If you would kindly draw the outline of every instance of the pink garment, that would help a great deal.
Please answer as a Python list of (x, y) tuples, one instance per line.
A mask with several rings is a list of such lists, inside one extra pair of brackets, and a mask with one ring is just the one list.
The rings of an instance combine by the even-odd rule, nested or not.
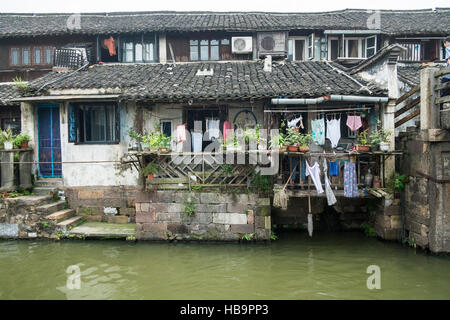
[(227, 121), (225, 121), (223, 127), (223, 137), (224, 143), (226, 142), (226, 138), (232, 133), (230, 132), (226, 132), (232, 130), (232, 126), (231, 122)]
[(349, 116), (347, 117), (347, 121), (346, 123), (349, 128), (353, 131), (355, 131), (359, 129), (362, 125), (361, 117), (359, 116)]
[(185, 125), (178, 125), (177, 128), (177, 141), (178, 143), (186, 141), (186, 134)]

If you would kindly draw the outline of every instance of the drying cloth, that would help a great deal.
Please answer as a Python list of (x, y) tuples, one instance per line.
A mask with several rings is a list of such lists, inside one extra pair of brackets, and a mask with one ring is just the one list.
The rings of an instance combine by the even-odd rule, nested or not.
[(320, 194), (324, 192), (324, 190), (323, 190), (320, 178), (320, 168), (318, 163), (316, 161), (315, 163), (311, 168), (308, 163), (307, 161), (306, 163), (306, 176), (311, 176), (311, 178), (317, 190), (317, 193)]
[(202, 152), (202, 134), (200, 133), (193, 132), (192, 135), (192, 146), (193, 152)]
[(311, 238), (313, 234), (313, 222), (312, 215), (310, 212), (308, 215), (308, 233)]
[(313, 120), (311, 122), (312, 134), (314, 143), (318, 145), (324, 145), (325, 143), (325, 128), (324, 119), (322, 118), (323, 119)]
[(356, 163), (354, 162), (346, 162), (344, 166), (344, 196), (347, 197), (357, 197), (358, 195), (357, 179), (356, 170)]
[(329, 176), (339, 176), (339, 170), (340, 172), (339, 164), (336, 162), (331, 162), (330, 160), (329, 165)]
[(104, 43), (103, 41), (104, 46), (108, 49), (110, 56), (114, 56), (116, 55), (115, 42), (114, 38), (111, 35), (108, 39), (104, 39)]
[(232, 126), (231, 122), (227, 121), (225, 121), (223, 125), (223, 139), (225, 144), (226, 142), (226, 140), (229, 135), (232, 135), (231, 130), (232, 130)]
[(333, 119), (331, 120), (327, 120), (327, 127), (326, 138), (327, 138), (331, 141), (331, 145), (333, 149), (337, 146), (341, 136), (340, 119)]
[(334, 205), (337, 201), (335, 196), (332, 190), (330, 182), (327, 175), (327, 163), (325, 157), (323, 160), (323, 165), (325, 185), (325, 191), (328, 205), (330, 206)]
[(220, 120), (207, 120), (207, 124), (209, 140), (214, 141), (220, 137)]
[(178, 125), (177, 128), (177, 141), (178, 143), (186, 141), (186, 134), (185, 125)]
[(359, 129), (362, 125), (361, 117), (359, 116), (349, 116), (347, 117), (347, 121), (346, 123), (349, 128), (353, 131), (355, 131)]
[(292, 120), (288, 121), (288, 127), (292, 127), (297, 126), (297, 123), (302, 120), (302, 119), (301, 115), (299, 118), (296, 118)]

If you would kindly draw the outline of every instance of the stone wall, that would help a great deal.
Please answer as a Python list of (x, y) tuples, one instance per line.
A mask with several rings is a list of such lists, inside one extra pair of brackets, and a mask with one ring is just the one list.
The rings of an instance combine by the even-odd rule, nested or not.
[[(143, 191), (137, 193), (136, 202), (136, 239), (141, 240), (207, 240), (234, 241), (242, 239), (245, 234), (256, 240), (270, 240), (271, 228), (271, 211), (269, 198), (261, 198), (255, 195), (239, 194), (228, 194), (212, 192), (164, 191)], [(188, 205), (194, 208), (194, 214), (189, 215), (184, 211)]]
[(409, 243), (436, 253), (445, 252), (450, 252), (450, 185), (448, 181), (450, 181), (450, 131), (440, 129), (418, 130), (411, 128), (406, 132), (400, 133), (398, 139), (399, 149), (405, 150), (404, 156), (398, 160), (397, 167), (399, 172), (407, 175), (409, 179), (402, 197), (402, 205), (404, 209), (404, 218), (405, 238)]
[(94, 187), (63, 187), (62, 189), (69, 204), (70, 208), (75, 209), (77, 215), (83, 216), (88, 221), (100, 221), (112, 223), (122, 223), (135, 222), (136, 211), (135, 208), (135, 199), (140, 187), (136, 186), (98, 186)]

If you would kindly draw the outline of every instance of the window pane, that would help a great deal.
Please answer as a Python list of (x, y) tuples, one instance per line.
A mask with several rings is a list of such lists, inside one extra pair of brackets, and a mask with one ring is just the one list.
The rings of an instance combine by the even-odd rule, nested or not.
[(293, 59), (293, 44), (294, 40), (290, 39), (289, 41), (288, 39), (288, 59), (292, 61)]
[(208, 60), (209, 58), (209, 53), (208, 40), (201, 40), (200, 43), (200, 60)]
[(104, 108), (106, 108), (106, 141), (115, 141), (115, 123), (116, 121), (115, 106), (111, 105), (108, 105)]
[(191, 46), (190, 49), (190, 60), (194, 61), (198, 60), (198, 46)]
[(348, 44), (348, 52), (347, 57), (353, 57), (357, 58), (358, 56), (358, 40), (347, 40)]
[(162, 125), (161, 127), (162, 133), (169, 137), (172, 136), (172, 123), (169, 121), (161, 121)]
[(304, 60), (304, 47), (305, 41), (303, 40), (295, 40), (295, 59), (296, 61), (300, 61)]
[(53, 63), (51, 61), (51, 49), (45, 49), (44, 54), (45, 64), (49, 64)]
[(142, 50), (143, 50), (142, 45), (141, 43), (136, 43), (135, 46), (135, 61), (138, 62), (142, 62), (143, 53)]
[(334, 60), (338, 58), (339, 54), (339, 40), (330, 40), (330, 56), (331, 60)]
[(16, 49), (12, 49), (11, 52), (11, 61), (12, 65), (18, 65), (19, 63), (19, 51)]
[(375, 46), (375, 37), (369, 37), (371, 38), (367, 38), (367, 47), (370, 48)]
[(123, 61), (126, 62), (133, 62), (134, 59), (133, 54), (133, 42), (125, 42), (124, 44), (123, 57)]
[(367, 58), (368, 58), (374, 55), (375, 53), (375, 49), (373, 48), (369, 48), (371, 49), (367, 49), (366, 55), (367, 53)]
[(152, 61), (154, 60), (153, 51), (153, 43), (145, 43), (144, 46), (144, 60), (147, 61)]
[(34, 63), (37, 64), (41, 64), (41, 49), (35, 49), (34, 52)]
[(30, 50), (28, 49), (23, 49), (22, 54), (22, 64), (25, 65), (29, 65), (30, 63)]
[(211, 40), (210, 45), (211, 43), (211, 55), (210, 60), (219, 60), (219, 41), (217, 40)]
[(195, 45), (196, 47), (198, 44), (198, 40), (190, 40), (190, 45), (193, 46)]
[(103, 106), (96, 107), (90, 107), (86, 114), (86, 142), (92, 142), (105, 141), (105, 127), (106, 119), (105, 110)]
[(230, 40), (228, 39), (222, 39), (221, 42), (222, 45), (229, 45), (230, 44)]

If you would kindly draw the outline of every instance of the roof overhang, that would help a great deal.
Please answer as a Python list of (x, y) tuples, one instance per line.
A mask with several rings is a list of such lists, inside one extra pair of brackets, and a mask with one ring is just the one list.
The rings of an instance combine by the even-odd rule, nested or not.
[(381, 30), (375, 29), (368, 29), (366, 30), (326, 30), (325, 29), (324, 34), (381, 34)]
[(115, 100), (120, 96), (116, 94), (117, 95), (66, 95), (44, 96), (24, 97), (12, 99), (9, 101), (18, 102), (32, 102), (37, 101), (35, 102), (48, 101), (79, 101), (102, 100)]

